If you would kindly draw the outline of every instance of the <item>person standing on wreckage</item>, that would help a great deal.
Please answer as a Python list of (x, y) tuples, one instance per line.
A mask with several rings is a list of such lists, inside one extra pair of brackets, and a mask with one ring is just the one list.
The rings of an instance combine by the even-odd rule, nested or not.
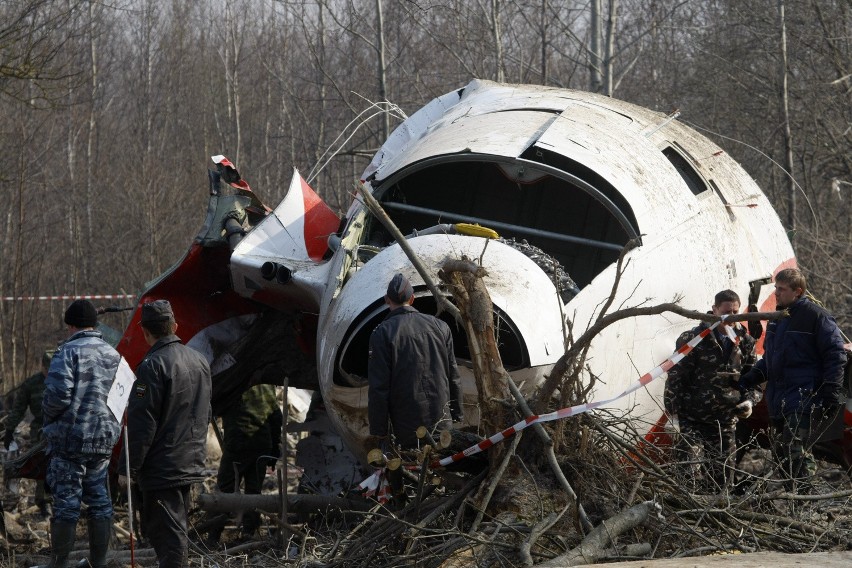
[[(740, 390), (739, 385), (740, 373), (749, 370), (755, 361), (755, 341), (739, 323), (729, 324), (721, 322), (714, 331), (697, 344), (693, 351), (668, 371), (664, 394), (664, 403), (667, 413), (678, 422), (680, 435), (674, 449), (677, 461), (691, 464), (689, 470), (696, 476), (701, 488), (713, 492), (719, 492), (733, 482), (733, 455), (735, 448), (735, 430), (738, 419), (750, 417), (754, 404), (760, 401), (760, 392), (754, 388)], [(711, 314), (718, 316), (738, 314), (740, 306), (740, 297), (730, 289), (715, 294)], [(678, 350), (705, 330), (711, 325), (706, 322), (680, 335), (676, 344)]]
[(417, 447), (416, 431), (419, 426), (445, 428), (450, 426), (449, 418), (457, 422), (463, 420), (461, 383), (454, 354), (452, 336), (448, 325), (436, 317), (421, 313), (412, 306), (414, 298), (413, 288), (407, 278), (398, 272), (390, 282), (384, 299), (390, 311), (372, 333), (369, 344), (368, 383), (368, 412), (370, 437), (366, 443), (372, 447), (386, 445), (391, 430), (397, 444), (405, 448)]
[(97, 310), (88, 300), (77, 300), (70, 305), (63, 316), (69, 331), (69, 338), (60, 345), (52, 359), (46, 379), (42, 408), (44, 424), (42, 432), (47, 442), (48, 467), (45, 479), (53, 494), (54, 504), (50, 530), (51, 536), (51, 559), (46, 568), (64, 568), (75, 541), (76, 527), (80, 514), (81, 500), (87, 504), (90, 563), (93, 568), (105, 568), (112, 525), (113, 510), (107, 487), (107, 475), (111, 452), (119, 437), (120, 424), (107, 405), (107, 397), (118, 369), (121, 358), (118, 352), (102, 339), (102, 334), (94, 329), (97, 324)]
[[(156, 553), (159, 568), (184, 568), (188, 563), (187, 522), (191, 483), (203, 481), (207, 430), (210, 417), (210, 402), (212, 387), (210, 368), (205, 358), (199, 353), (184, 345), (176, 335), (177, 323), (170, 303), (164, 299), (143, 304), (141, 311), (141, 325), (144, 337), (150, 348), (136, 372), (136, 380), (131, 390), (127, 412), (128, 444), (124, 449), (119, 468), (126, 475), (124, 451), (129, 451), (129, 477), (137, 482), (142, 492), (142, 522), (145, 536), (149, 539)], [(118, 485), (127, 486), (127, 476), (120, 475)]]

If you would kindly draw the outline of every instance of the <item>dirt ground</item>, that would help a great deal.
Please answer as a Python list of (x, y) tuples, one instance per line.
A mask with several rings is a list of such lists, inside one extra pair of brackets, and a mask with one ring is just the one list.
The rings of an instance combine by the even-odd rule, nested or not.
[(597, 564), (587, 565), (587, 568), (600, 568), (604, 566), (622, 568), (760, 568), (768, 567), (777, 568), (849, 568), (852, 564), (852, 552), (823, 552), (807, 554), (787, 554), (770, 552), (764, 553), (729, 554), (692, 558), (677, 558), (653, 560), (630, 561), (617, 563)]

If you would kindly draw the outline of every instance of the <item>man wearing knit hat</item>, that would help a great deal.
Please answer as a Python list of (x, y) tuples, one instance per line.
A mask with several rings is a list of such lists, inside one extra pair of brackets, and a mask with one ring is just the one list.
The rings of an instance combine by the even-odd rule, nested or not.
[(448, 325), (436, 317), (421, 313), (412, 306), (414, 299), (413, 288), (406, 277), (398, 272), (389, 283), (384, 301), (389, 307), (389, 313), (373, 332), (370, 339), (368, 373), (369, 384), (368, 407), (370, 434), (381, 439), (387, 437), (391, 429), (398, 444), (404, 447), (417, 447), (416, 429), (423, 425), (430, 430), (449, 427), (449, 416), (455, 421), (463, 420), (462, 395), (459, 375), (454, 355), (452, 335)]
[(113, 512), (106, 482), (110, 456), (119, 436), (120, 424), (107, 405), (107, 396), (117, 372), (121, 358), (117, 351), (102, 339), (101, 333), (94, 329), (97, 324), (97, 310), (88, 300), (77, 300), (68, 307), (63, 318), (69, 330), (69, 338), (60, 345), (52, 359), (46, 379), (42, 408), (44, 424), (43, 434), (47, 442), (47, 453), (50, 459), (46, 475), (46, 481), (54, 496), (53, 516), (51, 520), (51, 568), (63, 568), (72, 549), (82, 501), (87, 504), (90, 563), (94, 568), (106, 568)]

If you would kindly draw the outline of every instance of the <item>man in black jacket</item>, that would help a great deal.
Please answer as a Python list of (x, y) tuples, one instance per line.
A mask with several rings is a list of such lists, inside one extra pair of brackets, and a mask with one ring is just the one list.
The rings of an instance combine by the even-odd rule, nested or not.
[(177, 324), (170, 304), (165, 299), (143, 304), (141, 316), (142, 329), (146, 342), (152, 347), (136, 370), (137, 378), (130, 396), (127, 421), (128, 425), (130, 477), (137, 482), (142, 492), (142, 517), (145, 533), (155, 550), (160, 568), (183, 568), (188, 564), (187, 520), (190, 484), (203, 480), (204, 461), (206, 456), (206, 437), (210, 411), (211, 377), (208, 363), (202, 355), (183, 345), (176, 335)]
[(369, 344), (370, 349), (368, 370), (369, 390), (368, 407), (370, 434), (380, 439), (388, 437), (390, 423), (397, 443), (404, 447), (417, 447), (416, 431), (419, 426), (444, 428), (449, 425), (448, 415), (455, 421), (463, 420), (462, 395), (459, 375), (454, 355), (452, 335), (448, 325), (436, 317), (418, 312), (412, 305), (414, 298), (412, 285), (402, 274), (396, 274), (389, 284), (385, 298), (390, 310), (383, 322), (373, 331)]

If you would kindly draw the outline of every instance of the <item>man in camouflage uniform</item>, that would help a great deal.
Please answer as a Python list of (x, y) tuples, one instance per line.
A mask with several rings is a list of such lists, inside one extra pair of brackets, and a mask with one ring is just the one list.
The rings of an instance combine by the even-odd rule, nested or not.
[[(54, 351), (50, 349), (42, 354), (40, 371), (26, 379), (17, 390), (13, 407), (6, 421), (6, 430), (4, 440), (4, 447), (8, 450), (14, 438), (14, 432), (17, 426), (23, 419), (27, 410), (31, 412), (33, 418), (30, 424), (29, 442), (32, 447), (38, 444), (42, 437), (42, 426), (43, 422), (42, 409), (42, 402), (45, 389), (45, 380), (50, 366)], [(49, 510), (45, 494), (45, 481), (41, 479), (36, 482), (35, 501), (42, 516), (49, 516)]]
[[(258, 384), (245, 391), (238, 402), (226, 411), (223, 416), (224, 437), (223, 444), (223, 452), (217, 478), (218, 490), (224, 493), (234, 493), (240, 482), (244, 480), (244, 494), (260, 494), (267, 466), (274, 465), (281, 453), (283, 414), (277, 399), (274, 386), (266, 384)], [(250, 536), (260, 527), (260, 515), (255, 511), (247, 511), (243, 517), (243, 536)], [(211, 542), (218, 542), (223, 527), (219, 526), (212, 529), (208, 535)]]
[[(664, 400), (666, 411), (679, 422), (680, 435), (675, 447), (677, 461), (693, 464), (692, 473), (700, 472), (699, 476), (705, 489), (716, 491), (723, 489), (733, 480), (732, 458), (735, 447), (735, 428), (737, 419), (750, 416), (754, 404), (761, 399), (758, 390), (741, 390), (738, 385), (740, 373), (755, 363), (755, 341), (740, 324), (727, 325), (723, 322), (708, 336), (703, 339), (683, 360), (668, 371)], [(739, 313), (740, 301), (738, 295), (729, 289), (716, 294), (712, 314), (719, 316)], [(702, 324), (682, 334), (677, 341), (678, 349), (705, 330), (710, 324)]]
[(118, 439), (121, 424), (107, 407), (107, 396), (117, 372), (121, 358), (117, 351), (102, 339), (101, 333), (94, 329), (97, 324), (97, 313), (90, 301), (76, 300), (65, 312), (64, 320), (68, 327), (70, 336), (58, 349), (52, 360), (47, 377), (42, 409), (44, 421), (43, 434), (47, 441), (47, 453), (50, 459), (46, 479), (54, 497), (54, 510), (51, 525), (51, 561), (48, 568), (63, 568), (72, 549), (82, 500), (87, 504), (90, 563), (95, 568), (105, 568), (111, 529), (113, 510), (107, 488), (107, 473), (111, 452)]

